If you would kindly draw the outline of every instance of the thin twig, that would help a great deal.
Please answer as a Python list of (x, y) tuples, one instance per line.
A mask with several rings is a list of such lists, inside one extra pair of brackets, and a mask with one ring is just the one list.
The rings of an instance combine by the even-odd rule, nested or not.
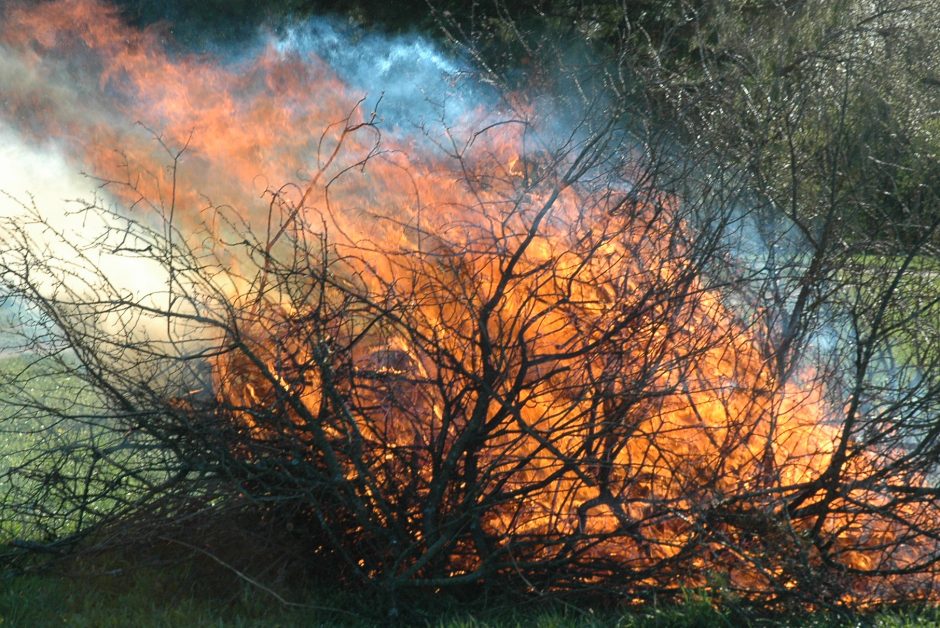
[(225, 568), (233, 572), (239, 577), (251, 585), (269, 594), (279, 601), (282, 605), (290, 607), (320, 610), (344, 614), (352, 617), (359, 618), (359, 615), (347, 610), (329, 606), (308, 604), (289, 601), (274, 590), (257, 581), (238, 569), (207, 550), (180, 540), (164, 537), (158, 537), (162, 540), (179, 545), (202, 554), (206, 556)]

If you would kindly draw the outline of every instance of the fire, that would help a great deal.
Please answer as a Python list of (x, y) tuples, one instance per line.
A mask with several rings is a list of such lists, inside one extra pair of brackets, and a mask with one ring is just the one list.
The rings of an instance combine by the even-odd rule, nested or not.
[[(7, 11), (1, 48), (20, 79), (7, 85), (9, 114), (111, 183), (110, 190), (132, 205), (153, 204), (186, 232), (234, 243), (220, 280), (238, 311), (240, 350), (224, 352), (212, 363), (218, 396), (226, 417), (242, 431), (237, 447), (245, 459), (286, 458), (344, 478), (361, 509), (348, 514), (364, 539), (370, 521), (409, 548), (391, 559), (399, 573), (420, 581), (440, 565), (453, 578), (519, 572), (556, 586), (623, 581), (632, 588), (703, 586), (717, 573), (745, 597), (814, 585), (810, 569), (835, 560), (847, 579), (845, 602), (935, 587), (937, 575), (904, 576), (901, 572), (938, 549), (906, 541), (916, 536), (897, 517), (929, 526), (938, 514), (923, 504), (886, 504), (885, 516), (856, 511), (853, 502), (879, 500), (876, 487), (858, 480), (876, 476), (876, 454), (854, 454), (837, 471), (847, 489), (833, 494), (814, 488), (792, 512), (787, 506), (829, 471), (842, 435), (822, 384), (808, 368), (784, 380), (746, 322), (700, 274), (681, 199), (640, 187), (622, 168), (597, 185), (598, 164), (584, 177), (572, 176), (588, 137), (569, 155), (539, 146), (540, 115), (516, 94), (514, 111), (469, 110), (445, 132), (452, 144), (442, 149), (419, 137), (383, 128), (361, 100), (322, 60), (268, 45), (236, 62), (166, 52), (157, 31), (128, 29), (110, 7), (88, 0), (66, 0)], [(237, 208), (241, 229), (262, 235), (261, 248), (240, 247), (237, 225), (218, 220), (220, 206)], [(356, 557), (359, 568), (380, 572), (381, 557)], [(553, 563), (568, 564), (573, 577), (552, 576)], [(868, 580), (865, 574), (895, 571), (900, 575)]]

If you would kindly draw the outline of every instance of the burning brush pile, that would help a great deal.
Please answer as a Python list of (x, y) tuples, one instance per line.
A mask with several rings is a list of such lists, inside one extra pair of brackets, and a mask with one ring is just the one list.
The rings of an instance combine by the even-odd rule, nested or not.
[[(702, 171), (621, 129), (620, 117), (602, 97), (581, 103), (576, 125), (561, 125), (560, 104), (508, 90), (438, 101), (426, 92), (418, 109), (433, 113), (416, 128), (383, 113), (383, 104), (348, 72), (349, 51), (315, 48), (316, 32), (271, 38), (233, 60), (166, 51), (157, 32), (129, 29), (108, 6), (80, 0), (8, 9), (3, 21), (4, 125), (29, 142), (49, 144), (68, 164), (84, 164), (102, 190), (78, 212), (101, 229), (80, 244), (38, 208), (31, 224), (12, 218), (4, 226), (3, 284), (40, 312), (47, 337), (30, 350), (69, 369), (107, 412), (38, 402), (21, 406), (100, 429), (64, 454), (73, 458), (56, 473), (72, 490), (56, 494), (48, 474), (39, 483), (58, 500), (23, 518), (57, 518), (59, 534), (127, 516), (170, 494), (208, 495), (293, 511), (315, 540), (304, 561), (329, 553), (344, 578), (395, 588), (510, 583), (521, 591), (587, 590), (632, 596), (719, 585), (731, 596), (768, 602), (867, 604), (937, 597), (940, 521), (936, 487), (936, 427), (924, 423), (937, 373), (890, 377), (877, 368), (848, 370), (842, 356), (868, 351), (841, 336), (824, 341), (788, 333), (795, 323), (839, 320), (837, 304), (797, 298), (810, 278), (799, 252), (789, 260), (789, 297), (763, 302), (766, 276), (738, 257), (727, 234), (748, 222), (747, 211), (725, 205)], [(9, 502), (37, 495), (35, 467), (5, 470)], [(412, 40), (393, 41), (457, 81), (457, 67)], [(376, 56), (376, 74), (393, 83), (414, 77)], [(128, 282), (115, 278), (130, 259), (150, 273)]]

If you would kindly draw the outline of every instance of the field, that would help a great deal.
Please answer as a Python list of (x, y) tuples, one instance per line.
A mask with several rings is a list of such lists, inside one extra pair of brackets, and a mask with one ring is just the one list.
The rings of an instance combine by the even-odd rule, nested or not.
[[(375, 612), (381, 606), (367, 596), (348, 592), (333, 591), (314, 593), (299, 603), (285, 604), (259, 589), (224, 578), (231, 586), (225, 590), (217, 583), (204, 583), (186, 576), (186, 572), (146, 570), (126, 573), (117, 570), (91, 578), (45, 575), (7, 579), (0, 594), (0, 626), (201, 626), (238, 627), (365, 626), (389, 624), (388, 618)], [(545, 628), (617, 626), (622, 627), (710, 627), (779, 626), (806, 627), (867, 626), (886, 628), (940, 626), (940, 612), (894, 610), (866, 616), (850, 616), (822, 613), (776, 617), (760, 617), (731, 609), (720, 611), (692, 592), (685, 603), (677, 606), (657, 606), (626, 610), (597, 610), (550, 600), (474, 602), (468, 605), (448, 600), (429, 599), (416, 602), (401, 623), (405, 625), (463, 628), (479, 626), (532, 626)]]

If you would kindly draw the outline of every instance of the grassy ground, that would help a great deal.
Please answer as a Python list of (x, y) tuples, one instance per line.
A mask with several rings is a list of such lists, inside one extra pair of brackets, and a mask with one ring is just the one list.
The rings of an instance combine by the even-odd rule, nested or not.
[[(364, 595), (340, 591), (322, 592), (296, 606), (287, 606), (266, 593), (246, 584), (233, 586), (223, 594), (215, 586), (210, 594), (178, 572), (142, 571), (132, 575), (112, 574), (80, 579), (50, 575), (23, 577), (2, 583), (0, 590), (0, 626), (88, 626), (100, 627), (137, 626), (302, 627), (313, 626), (367, 626), (388, 624), (388, 618), (377, 611), (380, 606)], [(844, 617), (827, 614), (758, 618), (729, 611), (717, 612), (705, 601), (691, 595), (684, 605), (665, 607), (649, 607), (638, 610), (616, 610), (594, 611), (540, 601), (525, 603), (477, 603), (468, 607), (444, 600), (428, 600), (425, 608), (412, 608), (401, 619), (402, 625), (456, 628), (532, 626), (546, 628), (619, 626), (623, 627), (680, 627), (805, 626), (823, 628), (839, 626), (874, 626), (885, 628), (940, 626), (940, 611), (892, 611), (869, 616)]]
[(340, 588), (330, 582), (300, 583), (281, 577), (274, 590), (256, 584), (213, 561), (165, 553), (122, 554), (113, 552), (57, 562), (54, 572), (14, 576), (0, 572), (0, 628), (53, 626), (124, 627), (199, 626), (242, 627), (375, 626), (392, 624), (438, 628), (510, 627), (579, 628), (701, 627), (714, 628), (784, 626), (820, 628), (851, 627), (906, 628), (940, 625), (940, 609), (895, 609), (867, 615), (848, 615), (829, 612), (768, 616), (752, 609), (730, 606), (717, 610), (704, 595), (690, 591), (679, 605), (650, 604), (644, 607), (600, 607), (559, 597), (527, 598), (500, 592), (464, 602), (448, 595), (422, 595), (400, 600), (398, 621), (390, 621), (387, 600), (369, 591)]

